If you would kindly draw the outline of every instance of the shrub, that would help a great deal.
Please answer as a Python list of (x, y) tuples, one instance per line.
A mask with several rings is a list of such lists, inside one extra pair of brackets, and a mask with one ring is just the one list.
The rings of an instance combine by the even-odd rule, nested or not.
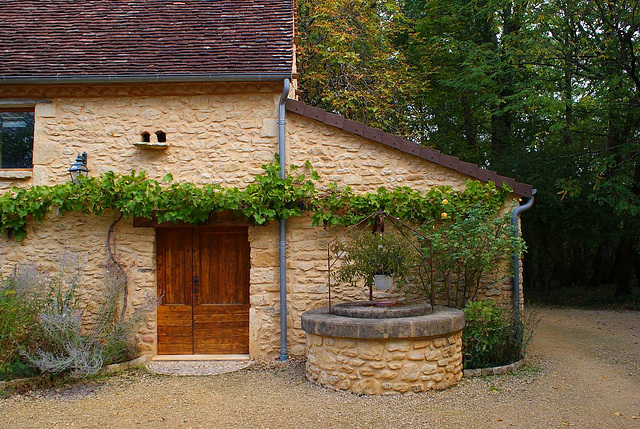
[(120, 317), (119, 305), (124, 288), (124, 280), (117, 270), (108, 270), (102, 294), (91, 298), (98, 301), (99, 305), (97, 313), (89, 319), (86, 307), (80, 306), (79, 291), (82, 268), (72, 257), (61, 264), (58, 275), (48, 282), (48, 293), (32, 332), (36, 343), (21, 348), (21, 352), (27, 361), (43, 372), (53, 373), (70, 372), (73, 377), (79, 378), (94, 374), (104, 365), (129, 359), (138, 353), (134, 336), (135, 329), (140, 319), (150, 309), (155, 307), (155, 299), (149, 300), (149, 304), (136, 311), (129, 317)]
[(466, 323), (463, 333), (463, 355), (465, 368), (483, 368), (504, 365), (523, 359), (526, 348), (533, 334), (533, 321), (513, 323), (506, 310), (499, 306), (494, 301), (488, 300), (483, 301), (469, 301), (464, 308)]
[(338, 283), (344, 283), (356, 286), (358, 281), (363, 280), (365, 285), (370, 288), (373, 283), (374, 275), (379, 274), (392, 276), (398, 285), (403, 285), (415, 275), (419, 255), (408, 239), (395, 232), (373, 233), (366, 231), (359, 231), (351, 242), (339, 242), (334, 245), (332, 250), (336, 257), (341, 259), (341, 264), (333, 276)]
[(520, 237), (513, 237), (509, 218), (498, 214), (494, 211), (481, 206), (469, 207), (454, 215), (445, 218), (438, 224), (425, 224), (424, 234), (431, 239), (433, 247), (433, 260), (437, 275), (442, 283), (448, 306), (463, 308), (467, 302), (475, 300), (484, 275), (509, 262), (514, 252), (521, 253), (524, 249), (524, 243)]
[(42, 279), (34, 267), (24, 266), (17, 266), (12, 276), (4, 278), (0, 276), (0, 379), (6, 379), (33, 375), (33, 369), (22, 357), (19, 352), (19, 345), (25, 345), (34, 339), (31, 334), (37, 322), (37, 318), (42, 304), (42, 298), (40, 294)]

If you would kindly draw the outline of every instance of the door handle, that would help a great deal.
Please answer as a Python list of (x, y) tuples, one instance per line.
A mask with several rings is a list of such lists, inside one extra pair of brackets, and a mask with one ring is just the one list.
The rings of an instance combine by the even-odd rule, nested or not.
[(193, 293), (198, 293), (199, 291), (199, 279), (197, 275), (196, 275), (193, 280)]

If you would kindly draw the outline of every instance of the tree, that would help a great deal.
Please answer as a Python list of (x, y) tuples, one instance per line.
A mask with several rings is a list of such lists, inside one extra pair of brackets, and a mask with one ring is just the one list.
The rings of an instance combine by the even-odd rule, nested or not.
[(634, 275), (640, 281), (640, 84), (637, 55), (639, 39), (638, 0), (607, 1), (593, 0), (392, 0), (384, 1), (332, 0), (322, 5), (300, 2), (302, 29), (305, 41), (301, 70), (305, 101), (394, 132), (400, 132), (419, 143), (488, 167), (539, 188), (533, 211), (524, 218), (523, 231), (530, 250), (525, 266), (526, 281), (543, 285), (547, 293), (553, 281), (578, 286), (615, 282), (618, 295), (630, 293)]
[(418, 83), (409, 76), (403, 53), (395, 47), (393, 40), (403, 26), (397, 0), (328, 0), (321, 2), (309, 0), (299, 0), (298, 5), (298, 31), (301, 36), (299, 70), (301, 74), (302, 99), (309, 104), (342, 114), (350, 119), (364, 122), (371, 126), (378, 127), (397, 134), (406, 134), (407, 106)]

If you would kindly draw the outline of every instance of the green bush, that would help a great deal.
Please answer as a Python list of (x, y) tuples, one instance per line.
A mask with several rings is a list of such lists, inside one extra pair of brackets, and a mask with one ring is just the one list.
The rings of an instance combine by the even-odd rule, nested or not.
[(364, 284), (369, 287), (373, 284), (374, 275), (379, 274), (392, 276), (397, 284), (403, 285), (414, 275), (418, 262), (418, 252), (412, 247), (412, 243), (406, 238), (395, 232), (373, 233), (367, 230), (358, 232), (351, 242), (337, 242), (332, 249), (335, 256), (341, 259), (341, 264), (335, 273), (334, 278), (338, 283), (345, 283), (355, 287), (359, 280), (364, 280)]
[[(509, 216), (502, 215), (495, 210), (482, 206), (471, 206), (453, 212), (437, 224), (428, 223), (423, 226), (425, 235), (432, 241), (433, 260), (436, 276), (441, 282), (447, 305), (458, 308), (464, 308), (467, 302), (475, 300), (484, 276), (509, 263), (514, 252), (520, 254), (524, 251), (524, 243), (520, 237), (513, 237)], [(450, 202), (442, 207), (450, 207)]]
[(15, 378), (33, 375), (34, 370), (19, 353), (20, 346), (30, 343), (33, 339), (32, 333), (37, 323), (37, 318), (43, 303), (42, 298), (39, 292), (41, 278), (33, 267), (17, 266), (12, 276), (4, 278), (0, 276), (0, 380)]
[(467, 321), (463, 330), (463, 349), (464, 367), (468, 369), (493, 367), (512, 363), (523, 358), (526, 347), (530, 341), (533, 331), (532, 323), (525, 323), (521, 321), (515, 325), (506, 310), (499, 306), (494, 301), (488, 300), (483, 301), (468, 301), (463, 310)]

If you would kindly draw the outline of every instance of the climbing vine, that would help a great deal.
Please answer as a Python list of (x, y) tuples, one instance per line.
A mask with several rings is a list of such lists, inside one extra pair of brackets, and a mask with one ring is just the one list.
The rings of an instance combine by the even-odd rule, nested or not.
[(121, 175), (109, 171), (98, 177), (83, 178), (77, 183), (67, 183), (48, 186), (40, 185), (20, 189), (16, 188), (0, 196), (0, 232), (12, 235), (20, 242), (26, 235), (26, 226), (29, 221), (42, 221), (49, 212), (57, 210), (60, 215), (70, 212), (99, 215), (110, 209), (118, 212), (125, 218), (138, 217), (156, 220), (160, 223), (170, 222), (201, 223), (207, 220), (212, 212), (231, 211), (241, 215), (256, 225), (262, 225), (270, 221), (300, 216), (306, 211), (313, 212), (314, 225), (348, 225), (356, 223), (375, 210), (385, 210), (392, 216), (419, 223), (431, 222), (440, 219), (451, 219), (469, 207), (482, 206), (497, 212), (503, 205), (510, 191), (509, 187), (497, 188), (493, 183), (483, 184), (469, 180), (464, 191), (458, 191), (446, 186), (434, 188), (425, 193), (405, 187), (388, 190), (383, 187), (372, 193), (357, 194), (350, 188), (339, 188), (334, 184), (325, 189), (317, 189), (318, 174), (308, 161), (304, 167), (292, 166), (286, 178), (280, 178), (280, 166), (276, 162), (263, 165), (263, 173), (244, 189), (207, 184), (200, 186), (187, 182), (175, 182), (169, 173), (160, 182), (149, 178), (144, 171)]

